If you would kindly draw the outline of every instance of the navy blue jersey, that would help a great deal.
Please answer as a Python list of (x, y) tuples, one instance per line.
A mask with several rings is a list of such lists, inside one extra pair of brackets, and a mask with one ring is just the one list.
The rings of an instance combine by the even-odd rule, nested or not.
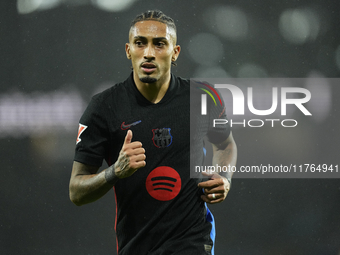
[[(136, 87), (131, 74), (128, 79), (93, 97), (89, 105), (81, 118), (76, 148), (75, 161), (90, 165), (101, 166), (104, 159), (110, 165), (116, 162), (128, 129), (132, 130), (133, 134), (132, 141), (140, 141), (146, 152), (146, 166), (137, 170), (134, 174), (127, 178), (118, 180), (114, 188), (116, 199), (117, 212), (116, 219), (116, 231), (118, 251), (118, 255), (137, 254), (196, 254), (209, 254), (214, 243), (213, 224), (213, 218), (205, 204), (201, 199), (202, 191), (197, 186), (201, 179), (190, 178), (190, 81), (176, 77), (172, 75), (169, 87), (165, 95), (159, 103), (153, 104), (143, 97)], [(208, 122), (211, 117), (196, 118), (199, 134), (195, 136), (198, 158), (203, 158), (203, 139), (206, 135), (214, 143), (223, 142), (229, 135), (229, 126), (213, 130)], [(221, 113), (222, 108), (215, 112)]]

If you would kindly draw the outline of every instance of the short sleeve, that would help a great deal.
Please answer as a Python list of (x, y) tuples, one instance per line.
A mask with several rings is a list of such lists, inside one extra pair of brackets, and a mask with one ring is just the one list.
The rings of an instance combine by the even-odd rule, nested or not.
[(74, 160), (86, 164), (101, 167), (103, 160), (106, 156), (108, 146), (109, 134), (107, 126), (107, 122), (105, 118), (105, 114), (106, 110), (103, 103), (100, 103), (97, 97), (93, 97), (91, 101), (80, 119), (77, 139), (76, 143), (75, 154)]
[(229, 122), (227, 118), (225, 104), (223, 99), (221, 95), (218, 90), (211, 91), (213, 92), (211, 93), (215, 95), (214, 100), (212, 98), (208, 97), (209, 110), (208, 114), (209, 118), (209, 126), (207, 134), (208, 141), (214, 144), (218, 144), (224, 141), (229, 137), (230, 131), (230, 127)]

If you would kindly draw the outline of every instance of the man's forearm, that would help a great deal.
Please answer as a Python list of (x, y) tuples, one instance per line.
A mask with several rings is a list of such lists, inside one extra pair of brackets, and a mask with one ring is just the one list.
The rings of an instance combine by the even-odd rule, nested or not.
[(145, 158), (145, 151), (140, 141), (131, 142), (132, 138), (132, 131), (128, 130), (125, 140), (116, 162), (108, 168), (97, 174), (98, 167), (88, 165), (75, 161), (73, 165), (69, 189), (71, 201), (77, 205), (81, 205), (95, 201), (107, 193), (115, 184), (119, 179), (126, 178), (130, 176), (138, 169), (146, 165)]
[(231, 170), (235, 165), (236, 167), (237, 155), (237, 146), (231, 134), (230, 137), (224, 142), (220, 144), (213, 144), (213, 157), (212, 161), (213, 165), (218, 165), (222, 167), (225, 166), (228, 171), (221, 171), (219, 174), (224, 177), (228, 179), (229, 183), (231, 180), (233, 173)]
[(70, 198), (73, 203), (79, 206), (82, 205), (93, 202), (97, 200), (106, 194), (114, 185), (113, 180), (109, 183), (105, 176), (110, 169), (109, 168), (97, 174), (85, 174), (79, 173), (71, 177), (70, 186), (69, 188), (70, 192)]

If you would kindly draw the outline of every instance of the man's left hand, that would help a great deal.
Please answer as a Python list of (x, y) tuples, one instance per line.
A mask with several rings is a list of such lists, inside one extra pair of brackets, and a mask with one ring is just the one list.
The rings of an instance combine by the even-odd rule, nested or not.
[(228, 180), (224, 177), (216, 173), (210, 174), (203, 173), (211, 179), (209, 180), (204, 182), (198, 183), (198, 187), (204, 189), (204, 193), (201, 197), (204, 202), (212, 204), (219, 203), (225, 200), (226, 197), (230, 189), (230, 184)]

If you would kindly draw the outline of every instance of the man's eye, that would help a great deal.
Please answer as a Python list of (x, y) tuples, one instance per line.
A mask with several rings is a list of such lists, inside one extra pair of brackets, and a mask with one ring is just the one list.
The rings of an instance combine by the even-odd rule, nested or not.
[(157, 41), (156, 46), (161, 47), (162, 47), (166, 44), (163, 42), (158, 42)]
[(141, 46), (142, 44), (142, 42), (141, 41), (137, 41), (134, 43), (138, 46)]

